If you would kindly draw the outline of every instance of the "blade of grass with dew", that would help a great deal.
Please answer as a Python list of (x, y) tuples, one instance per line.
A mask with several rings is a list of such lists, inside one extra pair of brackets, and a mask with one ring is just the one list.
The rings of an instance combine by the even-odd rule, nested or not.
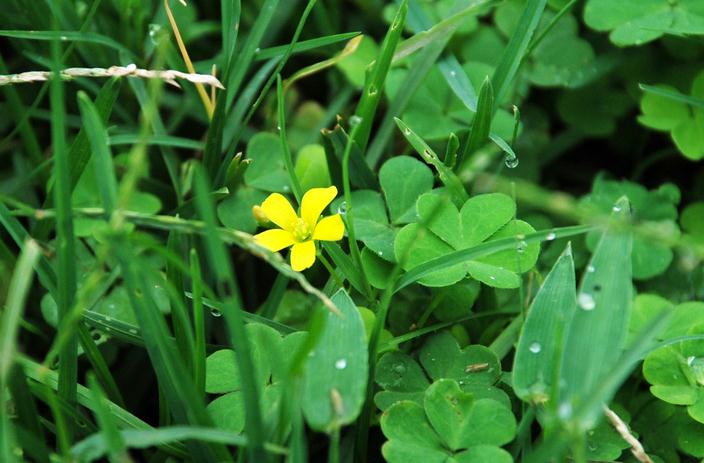
[[(59, 323), (70, 314), (75, 297), (77, 276), (71, 200), (70, 163), (66, 147), (66, 133), (64, 118), (66, 113), (63, 80), (53, 77), (50, 86), (50, 101), (52, 117), (51, 126), (51, 136), (54, 161), (53, 167), (54, 187), (53, 197), (56, 208), (57, 286), (56, 299)], [(59, 396), (71, 404), (75, 401), (77, 377), (77, 341), (74, 335), (59, 353)], [(51, 54), (54, 73), (58, 73), (62, 67), (60, 42), (55, 38), (51, 43)], [(72, 426), (66, 429), (66, 436), (69, 442), (72, 438)]]
[(206, 350), (206, 337), (203, 300), (203, 284), (199, 257), (195, 248), (191, 248), (189, 256), (191, 289), (193, 329), (194, 329), (195, 347), (192, 360), (194, 381), (199, 397), (205, 397)]
[[(154, 302), (152, 279), (147, 274), (151, 266), (133, 252), (126, 237), (117, 235), (111, 239), (112, 248), (122, 268), (122, 275), (130, 301), (142, 332), (147, 351), (161, 388), (167, 396), (171, 413), (178, 422), (203, 426), (212, 426), (212, 422), (201, 397), (197, 397), (194, 383), (177, 351), (174, 339), (170, 337), (164, 317)], [(231, 461), (226, 448), (222, 446), (191, 444), (189, 449), (195, 459), (202, 461)]]
[(475, 152), (485, 145), (488, 141), (494, 114), (494, 93), (492, 84), (488, 77), (486, 77), (480, 89), (479, 97), (477, 103), (477, 109), (466, 141), (458, 154), (456, 165), (457, 170), (461, 168), (465, 159), (471, 154)]
[[(171, 305), (171, 322), (177, 346), (184, 361), (195, 381), (193, 360), (195, 351), (194, 331), (191, 318), (186, 307), (185, 290), (184, 282), (185, 278), (184, 265), (175, 265), (174, 260), (167, 260), (165, 269), (166, 277), (166, 286)], [(185, 254), (184, 236), (177, 232), (170, 232), (167, 238), (167, 249), (179, 259)]]
[(230, 73), (230, 64), (233, 60), (235, 52), (237, 41), (239, 34), (239, 30), (241, 11), (241, 0), (225, 0), (221, 2), (221, 37), (224, 61), (221, 66), (225, 73)]
[[(329, 35), (307, 40), (299, 41), (293, 45), (291, 53), (296, 54), (329, 46), (341, 42), (348, 41), (361, 35), (361, 32), (349, 32)], [(264, 60), (276, 57), (283, 56), (291, 45), (287, 44), (268, 48), (261, 49), (255, 53), (255, 61)]]
[[(475, 90), (469, 78), (454, 54), (450, 53), (438, 62), (438, 66), (443, 76), (451, 89), (457, 96), (472, 112), (476, 112), (477, 96)], [(411, 1), (409, 4), (409, 11), (407, 21), (411, 29), (416, 33), (432, 28), (433, 24), (430, 18), (425, 12), (417, 1)], [(399, 5), (401, 0), (395, 1)]]
[(74, 42), (82, 42), (93, 43), (106, 46), (120, 52), (131, 54), (131, 51), (111, 38), (100, 34), (91, 32), (67, 31), (45, 31), (9, 30), (0, 30), (0, 37), (16, 38), (21, 39), (45, 41)]
[[(56, 391), (58, 382), (58, 377), (57, 373), (51, 370), (23, 355), (20, 355), (17, 360), (27, 376), (38, 384), (45, 386)], [(114, 419), (118, 422), (121, 428), (144, 430), (148, 430), (153, 429), (150, 425), (121, 407), (107, 400), (106, 405)], [(77, 387), (77, 399), (80, 404), (91, 411), (93, 407), (92, 395), (89, 389), (79, 384)], [(181, 458), (187, 457), (186, 448), (181, 444), (177, 445), (167, 444), (160, 447), (168, 453)]]
[(626, 226), (631, 214), (628, 198), (622, 197), (614, 207), (610, 222), (594, 252), (580, 285), (577, 295), (578, 308), (566, 333), (566, 340), (560, 379), (566, 386), (560, 390), (560, 406), (563, 410), (578, 408), (589, 394), (593, 392), (614, 367), (624, 346), (632, 301), (631, 256), (633, 232)]
[(394, 118), (395, 122), (402, 134), (408, 142), (416, 151), (426, 163), (431, 165), (435, 168), (442, 183), (446, 186), (452, 197), (454, 203), (458, 205), (464, 204), (470, 197), (461, 181), (455, 173), (439, 159), (437, 155), (427, 143), (404, 122), (398, 118)]
[(227, 289), (227, 306), (223, 313), (227, 324), (227, 328), (231, 344), (238, 346), (235, 351), (238, 368), (242, 375), (242, 390), (244, 398), (246, 413), (245, 432), (249, 439), (249, 444), (247, 449), (250, 460), (265, 462), (269, 460), (263, 448), (264, 433), (259, 400), (259, 392), (252, 373), (254, 369), (249, 341), (244, 326), (244, 320), (241, 312), (242, 308), (240, 296), (233, 269), (224, 244), (216, 231), (216, 221), (214, 207), (208, 195), (209, 189), (205, 175), (201, 167), (197, 166), (195, 172), (195, 183), (196, 205), (200, 216), (205, 224), (206, 232), (204, 236), (205, 246), (207, 250), (211, 267), (219, 284)]
[(538, 404), (547, 397), (553, 397), (558, 385), (553, 382), (559, 370), (564, 346), (564, 336), (576, 309), (576, 286), (574, 265), (570, 242), (557, 260), (536, 295), (527, 313), (516, 348), (512, 377), (514, 390), (517, 396), (524, 400)]
[(699, 98), (683, 94), (675, 90), (661, 88), (656, 86), (648, 85), (640, 83), (638, 86), (643, 92), (652, 94), (666, 98), (675, 101), (687, 104), (687, 105), (698, 108), (704, 108), (704, 99)]
[(260, 8), (257, 18), (251, 29), (242, 49), (238, 51), (234, 60), (230, 61), (231, 74), (227, 69), (228, 77), (226, 85), (227, 89), (225, 101), (225, 109), (229, 109), (236, 95), (238, 95), (240, 87), (255, 56), (256, 51), (268, 28), (270, 23), (278, 8), (279, 0), (266, 0)]
[(37, 243), (30, 239), (24, 246), (11, 278), (5, 307), (0, 316), (1, 321), (0, 328), (0, 390), (4, 390), (8, 380), (8, 376), (14, 360), (17, 337), (20, 321), (25, 308), (26, 297), (34, 277), (34, 268), (39, 258), (41, 251)]
[(112, 463), (123, 463), (129, 460), (129, 457), (125, 443), (119, 431), (115, 419), (110, 412), (105, 396), (98, 383), (93, 375), (88, 375), (88, 383), (93, 402), (93, 409), (95, 417), (105, 444), (105, 449), (108, 456), (108, 460)]
[(408, 10), (408, 0), (402, 1), (380, 47), (379, 53), (376, 59), (367, 70), (365, 82), (359, 102), (355, 110), (355, 116), (360, 118), (358, 132), (354, 140), (359, 147), (361, 152), (365, 152), (367, 147), (376, 111), (383, 94), (384, 85), (397, 46), (399, 42), (404, 28), (405, 20)]
[[(483, 243), (479, 245), (447, 254), (412, 268), (397, 281), (394, 291), (396, 292), (405, 287), (434, 272), (453, 265), (509, 249), (515, 249), (516, 243), (515, 237), (509, 237)], [(557, 239), (584, 234), (595, 229), (589, 225), (580, 225), (557, 228), (526, 234), (524, 240), (528, 244), (545, 241), (552, 239)]]
[(496, 102), (501, 102), (508, 92), (513, 83), (534, 34), (539, 24), (544, 10), (546, 6), (547, 0), (528, 0), (524, 8), (523, 12), (514, 32), (510, 39), (508, 44), (494, 73), (492, 80)]
[(393, 123), (395, 118), (403, 113), (415, 92), (420, 86), (451, 38), (459, 25), (454, 25), (450, 30), (445, 30), (443, 35), (434, 36), (434, 40), (425, 46), (416, 59), (412, 61), (409, 69), (403, 81), (400, 85), (393, 99), (389, 105), (383, 117), (375, 136), (369, 146), (367, 157), (370, 166), (376, 166), (381, 158), (393, 133)]

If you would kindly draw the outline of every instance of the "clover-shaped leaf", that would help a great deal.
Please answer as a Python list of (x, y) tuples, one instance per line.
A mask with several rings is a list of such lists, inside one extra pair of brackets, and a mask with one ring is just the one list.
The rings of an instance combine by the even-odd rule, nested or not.
[[(397, 259), (404, 262), (404, 269), (408, 270), (425, 262), (459, 250), (470, 248), (486, 241), (514, 236), (518, 237), (516, 250), (501, 251), (478, 259), (454, 265), (433, 273), (421, 279), (420, 283), (429, 286), (448, 286), (459, 281), (468, 274), (473, 278), (490, 286), (502, 288), (514, 288), (519, 286), (520, 280), (518, 274), (527, 271), (535, 264), (539, 251), (539, 244), (528, 245), (520, 240), (520, 236), (533, 232), (533, 228), (525, 222), (513, 219), (515, 215), (515, 204), (511, 198), (503, 194), (497, 193), (479, 195), (469, 199), (459, 211), (445, 196), (432, 192), (418, 198), (417, 208), (421, 220), (427, 221), (430, 232), (425, 232), (422, 225), (418, 223), (407, 225), (398, 232), (394, 246)], [(407, 259), (402, 259), (407, 252)]]
[[(656, 94), (648, 92), (644, 94), (641, 103), (641, 109), (642, 115), (638, 117), (640, 123), (655, 130), (669, 132), (676, 146), (683, 155), (692, 160), (698, 160), (704, 157), (704, 109), (690, 106), (683, 102), (678, 101)], [(691, 91), (692, 96), (699, 98), (704, 98), (704, 71), (693, 80)], [(675, 90), (665, 85), (658, 86), (665, 90)]]
[(408, 156), (399, 156), (390, 159), (381, 166), (379, 173), (379, 180), (385, 197), (392, 223), (399, 224), (414, 222), (417, 218), (416, 203), (419, 196), (432, 188), (434, 179), (432, 171), (423, 162)]
[(289, 178), (284, 166), (284, 160), (280, 138), (272, 133), (261, 132), (256, 134), (249, 140), (246, 151), (247, 157), (251, 162), (244, 174), (244, 180), (247, 185), (264, 191), (284, 193), (290, 191)]
[(618, 8), (613, 0), (589, 0), (585, 6), (584, 17), (585, 23), (597, 31), (610, 31), (610, 38), (613, 43), (619, 46), (639, 45), (657, 39), (667, 32), (682, 34), (704, 34), (704, 3), (698, 0), (618, 0)]
[[(255, 382), (262, 392), (260, 406), (266, 420), (278, 420), (277, 412), (281, 396), (281, 389), (279, 385), (283, 371), (287, 369), (291, 360), (290, 356), (283, 356), (280, 352), (295, 352), (307, 336), (302, 332), (293, 333), (283, 338), (278, 332), (264, 324), (252, 323), (245, 327), (247, 334), (254, 366), (254, 374)], [(217, 427), (237, 433), (241, 432), (245, 425), (244, 400), (241, 389), (241, 378), (234, 350), (223, 349), (215, 352), (206, 358), (206, 374), (205, 391), (211, 394), (222, 394), (209, 403), (207, 409)]]
[[(618, 198), (622, 196), (627, 196), (631, 202), (633, 218), (643, 226), (650, 227), (656, 234), (664, 234), (674, 238), (679, 237), (680, 231), (675, 221), (677, 217), (677, 210), (676, 205), (679, 201), (679, 190), (673, 185), (663, 185), (660, 189), (651, 191), (638, 184), (627, 181), (618, 181), (606, 180), (601, 177), (597, 177), (592, 188), (592, 193), (584, 197), (581, 203), (597, 212), (608, 213)], [(665, 271), (673, 259), (673, 251), (659, 239), (653, 239), (641, 234), (633, 236), (632, 265), (633, 279), (644, 279), (651, 278)], [(592, 251), (596, 246), (600, 232), (591, 232), (587, 238), (587, 245)]]
[(355, 420), (360, 411), (364, 401), (367, 381), (368, 357), (365, 327), (360, 313), (352, 300), (342, 288), (330, 298), (341, 313), (327, 312), (324, 326), (314, 350), (310, 354), (305, 367), (302, 403), (303, 412), (309, 425), (315, 430), (328, 431)]
[(383, 389), (373, 398), (380, 409), (384, 410), (394, 403), (403, 400), (411, 400), (420, 404), (424, 393), (432, 380), (447, 379), (455, 379), (462, 390), (474, 394), (474, 398), (489, 398), (510, 407), (508, 396), (501, 390), (492, 386), (499, 381), (501, 373), (500, 361), (492, 351), (482, 345), (471, 345), (461, 349), (450, 332), (444, 331), (429, 338), (420, 349), (418, 355), (419, 361), (405, 353), (396, 351), (385, 354), (380, 360), (377, 366), (375, 380)]
[(451, 461), (476, 463), (487, 461), (503, 463), (512, 461), (511, 456), (499, 446), (510, 442), (515, 435), (516, 421), (509, 408), (497, 401), (490, 399), (477, 399), (470, 393), (463, 392), (455, 380), (443, 379), (436, 382), (425, 391), (423, 405), (408, 401), (402, 401), (395, 404), (382, 415), (381, 424), (382, 430), (389, 440), (382, 448), (383, 456), (391, 463), (405, 461), (421, 462), (432, 461), (444, 462)]
[(217, 211), (218, 219), (227, 227), (249, 233), (255, 232), (258, 226), (257, 222), (252, 212), (253, 207), (260, 204), (265, 200), (267, 195), (262, 191), (249, 187), (242, 186), (233, 194), (229, 195), (227, 199), (218, 204)]
[[(355, 238), (363, 243), (372, 251), (382, 259), (389, 262), (395, 262), (393, 247), (396, 231), (389, 222), (383, 198), (380, 193), (370, 190), (358, 190), (351, 193), (351, 199), (353, 210)], [(387, 194), (395, 201), (401, 201), (401, 197), (411, 193), (396, 182), (388, 182), (386, 187), (390, 190)], [(331, 204), (330, 211), (334, 214), (345, 214), (348, 207), (342, 195)], [(421, 179), (421, 184), (427, 184), (426, 172), (417, 169), (416, 178)], [(390, 168), (407, 167), (405, 158), (401, 163), (405, 166), (400, 166), (398, 161), (393, 162)], [(429, 180), (432, 186), (432, 173)], [(423, 166), (428, 171), (427, 167)]]
[[(696, 421), (704, 424), (704, 341), (700, 340), (684, 341), (678, 344), (663, 347), (648, 354), (643, 364), (643, 373), (645, 378), (651, 385), (651, 393), (656, 397), (671, 404), (687, 406), (687, 412)], [(698, 324), (688, 330), (687, 335), (698, 335), (704, 333), (704, 325)]]

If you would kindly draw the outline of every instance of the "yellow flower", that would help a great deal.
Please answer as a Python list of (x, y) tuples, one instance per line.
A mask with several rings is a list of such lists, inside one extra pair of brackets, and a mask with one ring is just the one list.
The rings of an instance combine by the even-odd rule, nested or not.
[(273, 252), (292, 246), (290, 258), (292, 268), (296, 271), (302, 271), (312, 266), (315, 261), (316, 253), (315, 241), (336, 241), (342, 239), (344, 234), (344, 224), (339, 214), (321, 218), (321, 214), (337, 195), (337, 189), (334, 185), (327, 188), (314, 188), (306, 192), (302, 198), (299, 217), (287, 199), (279, 193), (272, 193), (261, 205), (256, 211), (281, 228), (264, 231), (254, 236), (257, 243)]

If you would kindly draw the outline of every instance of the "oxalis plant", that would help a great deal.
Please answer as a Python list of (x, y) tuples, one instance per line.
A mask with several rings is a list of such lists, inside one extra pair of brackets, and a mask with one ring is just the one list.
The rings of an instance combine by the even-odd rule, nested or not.
[(38, 1), (4, 0), (0, 9), (0, 178), (0, 462), (358, 462), (423, 463), (694, 462), (704, 459), (704, 172), (699, 161), (704, 155), (704, 2), (700, 0), (189, 0), (68, 0)]

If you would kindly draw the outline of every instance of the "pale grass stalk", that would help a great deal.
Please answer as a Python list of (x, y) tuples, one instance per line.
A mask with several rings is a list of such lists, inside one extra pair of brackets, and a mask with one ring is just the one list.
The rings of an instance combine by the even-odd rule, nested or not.
[[(195, 69), (189, 56), (176, 22), (169, 5), (169, 0), (164, 0), (165, 9), (179, 48), (187, 69), (192, 74), (196, 74)], [(196, 88), (207, 112), (209, 119), (212, 119), (214, 111), (214, 100), (211, 100), (202, 84), (196, 83)], [(178, 0), (185, 6), (187, 6), (185, 0)]]

